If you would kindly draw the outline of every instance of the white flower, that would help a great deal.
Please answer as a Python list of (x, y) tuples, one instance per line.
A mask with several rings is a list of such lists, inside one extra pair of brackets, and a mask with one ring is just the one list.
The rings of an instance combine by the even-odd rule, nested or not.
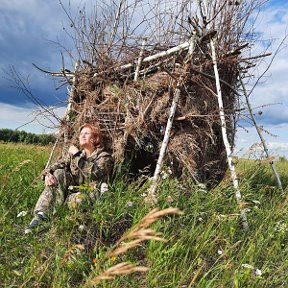
[(262, 275), (262, 271), (260, 269), (256, 268), (249, 264), (243, 264), (241, 265), (243, 268), (247, 268), (253, 270), (253, 272), (255, 275), (256, 276), (260, 276)]
[(26, 211), (22, 211), (17, 214), (17, 218), (26, 216), (28, 212)]
[(108, 191), (108, 184), (104, 182), (101, 184), (100, 191), (101, 195), (106, 192)]
[(167, 179), (168, 175), (166, 172), (162, 171), (161, 173), (162, 177), (162, 179)]
[(223, 253), (223, 251), (219, 249), (218, 248), (218, 252), (217, 250), (218, 255), (222, 255)]
[(169, 204), (170, 203), (174, 202), (174, 200), (171, 196), (167, 196), (166, 200)]
[(126, 205), (127, 207), (131, 207), (135, 204), (131, 201), (128, 201)]
[(148, 143), (146, 146), (146, 150), (149, 152), (152, 152), (154, 148), (154, 147), (152, 143)]
[(255, 275), (257, 276), (261, 276), (262, 275), (262, 271), (259, 269), (255, 269)]
[(200, 182), (196, 185), (198, 185), (198, 187), (205, 190), (206, 189), (206, 185), (204, 183), (200, 183)]
[(80, 224), (78, 228), (79, 231), (81, 232), (85, 230), (85, 225), (84, 224)]
[(242, 264), (241, 267), (250, 269), (254, 269), (255, 268), (251, 265), (246, 263), (244, 264)]

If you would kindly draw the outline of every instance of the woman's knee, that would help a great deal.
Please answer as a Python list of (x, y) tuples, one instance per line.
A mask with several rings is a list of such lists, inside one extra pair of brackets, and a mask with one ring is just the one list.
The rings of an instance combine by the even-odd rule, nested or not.
[(58, 181), (64, 181), (66, 175), (64, 174), (66, 174), (65, 169), (58, 169), (54, 171), (53, 174), (56, 178)]

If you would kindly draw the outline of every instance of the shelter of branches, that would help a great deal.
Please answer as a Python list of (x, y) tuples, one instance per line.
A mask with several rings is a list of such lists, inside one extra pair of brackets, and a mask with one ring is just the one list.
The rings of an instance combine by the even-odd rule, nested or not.
[(233, 146), (237, 119), (239, 112), (239, 78), (249, 77), (249, 68), (254, 67), (253, 58), (247, 58), (252, 38), (248, 36), (245, 26), (252, 12), (259, 5), (259, 1), (235, 1), (216, 0), (212, 1), (155, 1), (155, 5), (145, 1), (120, 1), (109, 6), (97, 4), (87, 21), (87, 12), (81, 10), (77, 21), (70, 15), (71, 26), (75, 34), (74, 38), (78, 53), (75, 59), (79, 59), (74, 72), (67, 71), (64, 66), (62, 73), (51, 73), (68, 81), (71, 86), (66, 114), (61, 124), (62, 137), (65, 147), (74, 140), (75, 131), (85, 122), (98, 123), (104, 131), (106, 147), (113, 152), (116, 163), (130, 162), (132, 171), (137, 174), (141, 170), (154, 171), (176, 91), (180, 93), (176, 108), (165, 157), (165, 164), (176, 176), (186, 172), (197, 182), (214, 183), (223, 178), (227, 168), (226, 153), (222, 138), (214, 70), (211, 55), (211, 40), (215, 44), (225, 117), (229, 142)]

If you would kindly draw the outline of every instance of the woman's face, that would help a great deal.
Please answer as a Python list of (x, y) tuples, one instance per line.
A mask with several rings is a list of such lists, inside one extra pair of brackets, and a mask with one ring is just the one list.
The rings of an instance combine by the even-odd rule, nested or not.
[(91, 129), (87, 127), (84, 127), (81, 131), (79, 137), (79, 142), (81, 146), (81, 147), (86, 148), (94, 148), (93, 139), (94, 141), (91, 131)]

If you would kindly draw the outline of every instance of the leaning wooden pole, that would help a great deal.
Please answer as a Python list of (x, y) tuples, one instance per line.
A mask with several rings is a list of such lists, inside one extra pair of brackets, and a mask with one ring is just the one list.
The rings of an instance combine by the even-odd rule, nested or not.
[[(246, 212), (243, 203), (237, 175), (235, 166), (233, 162), (231, 145), (230, 145), (227, 134), (227, 127), (226, 123), (225, 116), (223, 101), (221, 87), (219, 73), (218, 69), (216, 51), (213, 38), (211, 38), (210, 41), (211, 53), (214, 72), (215, 77), (215, 81), (217, 92), (217, 96), (219, 111), (219, 115), (221, 123), (221, 128), (223, 141), (225, 146), (228, 164), (231, 173), (231, 177), (233, 182), (233, 187), (234, 185), (236, 199), (239, 206), (242, 222), (243, 227), (245, 230), (248, 229), (248, 222)], [(202, 2), (204, 3), (206, 18), (207, 19), (208, 12), (208, 8), (207, 1), (205, 0)]]
[(135, 83), (138, 79), (139, 74), (141, 65), (142, 63), (143, 55), (145, 48), (145, 47), (147, 40), (148, 39), (144, 38), (139, 55), (136, 68), (134, 76), (134, 81)]
[[(245, 97), (248, 110), (251, 117), (251, 119), (259, 137), (265, 152), (266, 158), (270, 159), (270, 156), (268, 148), (266, 144), (266, 142), (262, 134), (262, 132), (260, 128), (257, 123), (253, 113), (252, 108), (250, 103), (248, 94), (245, 86), (241, 77), (239, 77), (240, 81), (243, 91)], [(274, 174), (277, 182), (278, 186), (282, 193), (284, 193), (284, 192), (281, 180), (273, 161), (272, 159), (269, 163)]]
[(68, 104), (65, 113), (64, 118), (65, 124), (63, 133), (64, 143), (62, 151), (62, 157), (64, 158), (67, 154), (68, 148), (67, 143), (68, 145), (68, 131), (69, 127), (68, 127), (71, 120), (70, 113), (72, 108), (73, 100), (75, 97), (77, 81), (77, 73), (80, 67), (80, 62), (78, 59), (75, 64), (74, 74), (70, 91), (69, 92)]
[(51, 151), (47, 162), (45, 166), (45, 169), (47, 169), (50, 165), (52, 158), (56, 148), (59, 141), (59, 137), (58, 134), (55, 142)]
[(148, 191), (147, 198), (146, 196), (145, 202), (151, 204), (156, 204), (157, 202), (156, 191), (162, 166), (163, 161), (168, 144), (171, 130), (175, 113), (178, 103), (180, 97), (181, 91), (180, 87), (178, 82), (177, 88), (176, 86), (172, 104), (170, 110), (170, 112), (166, 127), (164, 136), (156, 166), (151, 185)]
[[(72, 86), (69, 94), (68, 103), (64, 116), (64, 118), (63, 118), (66, 123), (70, 121), (69, 113), (70, 113), (72, 105), (72, 100), (75, 95), (76, 83), (76, 72), (79, 70), (80, 66), (80, 61), (77, 61), (75, 65), (75, 69), (72, 84)], [(57, 134), (57, 137), (49, 156), (48, 160), (45, 166), (45, 169), (47, 169), (50, 165), (53, 155), (61, 137), (61, 132), (59, 131), (55, 134)], [(67, 127), (65, 127), (63, 133), (64, 142), (64, 146), (62, 154), (62, 156), (65, 156), (65, 154), (67, 151), (67, 147), (68, 136)]]

